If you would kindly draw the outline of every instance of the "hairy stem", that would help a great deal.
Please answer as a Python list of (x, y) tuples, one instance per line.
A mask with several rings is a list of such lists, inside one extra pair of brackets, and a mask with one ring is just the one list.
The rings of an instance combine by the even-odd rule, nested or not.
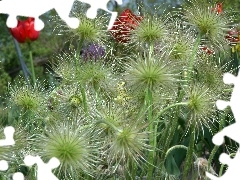
[(183, 174), (183, 180), (187, 180), (188, 179), (188, 175), (189, 171), (191, 168), (193, 160), (194, 149), (195, 135), (195, 127), (192, 126), (194, 125), (191, 125), (190, 130), (190, 140), (188, 150), (187, 152), (185, 164)]
[(150, 135), (149, 136), (149, 145), (153, 148), (152, 151), (149, 152), (148, 161), (151, 164), (148, 169), (148, 179), (152, 179), (153, 173), (154, 166), (153, 168), (154, 161), (155, 151), (155, 146), (156, 146), (154, 142), (155, 142), (155, 138), (157, 133), (156, 130), (155, 128), (154, 130), (154, 123), (152, 122), (153, 108), (152, 109), (153, 102), (152, 91), (148, 87), (146, 94), (146, 102), (148, 109), (148, 116), (149, 128)]
[(188, 68), (187, 81), (190, 82), (192, 71), (193, 67), (196, 54), (197, 51), (201, 40), (201, 36), (199, 35), (198, 34), (197, 39), (194, 46), (191, 58), (189, 64)]
[[(160, 156), (160, 162), (164, 162), (163, 161), (165, 157), (165, 154), (169, 148), (170, 145), (173, 137), (175, 133), (178, 123), (178, 119), (180, 110), (180, 106), (177, 105), (176, 108), (174, 115), (174, 117), (172, 122), (171, 124), (170, 122), (166, 128), (169, 131), (165, 130), (163, 137), (164, 138), (161, 138), (160, 142), (164, 143), (163, 149), (163, 153)], [(178, 96), (177, 103), (174, 104), (176, 104), (182, 101), (182, 99), (184, 94), (182, 90), (179, 90), (179, 94)], [(165, 163), (161, 163), (159, 166), (159, 171), (157, 172), (161, 173), (162, 168), (164, 164)]]
[(32, 55), (32, 50), (31, 45), (32, 44), (28, 43), (29, 51), (29, 56), (31, 67), (32, 75), (32, 79), (34, 86), (36, 82), (36, 80), (35, 73), (33, 60)]

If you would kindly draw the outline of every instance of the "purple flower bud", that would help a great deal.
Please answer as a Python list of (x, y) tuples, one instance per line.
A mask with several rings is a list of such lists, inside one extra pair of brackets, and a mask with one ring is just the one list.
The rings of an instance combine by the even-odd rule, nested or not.
[(89, 59), (97, 61), (96, 60), (104, 56), (105, 55), (105, 51), (104, 47), (101, 46), (97, 44), (91, 44), (90, 46), (82, 51), (82, 57), (85, 61)]

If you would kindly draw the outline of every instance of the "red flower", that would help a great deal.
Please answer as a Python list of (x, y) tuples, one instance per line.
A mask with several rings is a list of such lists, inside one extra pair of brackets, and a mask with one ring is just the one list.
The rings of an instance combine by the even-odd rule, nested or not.
[(13, 28), (10, 28), (10, 31), (13, 37), (20, 43), (24, 43), (24, 42), (29, 40), (32, 41), (36, 40), (39, 36), (39, 34), (40, 32), (35, 30), (34, 27), (34, 18), (29, 17), (29, 18), (23, 21), (18, 20), (18, 22), (17, 27)]
[(211, 11), (216, 11), (218, 13), (216, 14), (221, 14), (223, 12), (222, 7), (222, 3), (217, 3), (216, 7), (211, 9), (213, 10)]
[(123, 11), (119, 17), (114, 23), (113, 27), (110, 30), (110, 32), (117, 41), (121, 43), (125, 43), (129, 41), (130, 40), (129, 35), (130, 37), (130, 31), (134, 29), (142, 19), (142, 17), (141, 16), (137, 16), (134, 14), (128, 9), (127, 9)]

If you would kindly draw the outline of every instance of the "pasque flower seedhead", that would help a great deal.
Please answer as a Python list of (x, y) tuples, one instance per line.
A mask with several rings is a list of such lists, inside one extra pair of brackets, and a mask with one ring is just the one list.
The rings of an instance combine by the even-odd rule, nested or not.
[(103, 88), (109, 87), (110, 84), (113, 78), (113, 75), (110, 68), (106, 65), (102, 59), (97, 60), (99, 61), (91, 60), (82, 62), (76, 75), (77, 75), (77, 81), (84, 85), (88, 86), (89, 88), (93, 88), (96, 90), (98, 90), (100, 88), (105, 89)]
[(56, 110), (59, 110), (68, 114), (68, 113), (72, 113), (77, 111), (81, 112), (82, 109), (83, 111), (83, 99), (80, 88), (80, 84), (76, 83), (76, 82), (69, 85), (63, 85), (55, 91), (53, 92), (52, 93), (53, 108)]
[(189, 4), (184, 7), (185, 8), (185, 12), (183, 17), (186, 21), (186, 23), (196, 30), (196, 31), (200, 36), (203, 41), (207, 41), (211, 44), (216, 48), (220, 48), (222, 49), (225, 43), (226, 44), (227, 43), (224, 37), (226, 33), (230, 27), (230, 21), (231, 23), (230, 17), (227, 16), (227, 13), (224, 12), (218, 13), (211, 8), (208, 3), (203, 3), (199, 1), (193, 0), (188, 0)]
[(63, 81), (68, 83), (72, 82), (76, 80), (76, 64), (75, 62), (76, 58), (73, 52), (67, 53), (63, 52), (60, 54), (58, 54), (54, 56), (54, 59), (52, 63), (52, 67), (55, 74), (57, 76), (61, 78), (62, 78)]
[(189, 64), (189, 60), (192, 53), (193, 48), (196, 40), (193, 33), (192, 33), (190, 28), (184, 26), (180, 20), (177, 20), (175, 17), (168, 25), (168, 29), (170, 29), (172, 30), (168, 32), (168, 40), (166, 43), (168, 47), (170, 55), (170, 59), (175, 61), (179, 64), (185, 66)]
[(106, 26), (108, 19), (107, 15), (101, 15), (94, 19), (89, 19), (91, 18), (86, 17), (85, 12), (86, 8), (80, 7), (81, 8), (76, 8), (74, 13), (72, 13), (74, 17), (78, 18), (80, 21), (78, 28), (74, 29), (73, 29), (68, 26), (60, 19), (56, 17), (53, 21), (56, 23), (56, 27), (54, 31), (57, 35), (63, 35), (67, 34), (70, 38), (70, 42), (74, 39), (76, 39), (80, 41), (84, 40), (84, 43), (89, 43), (106, 44), (106, 42), (108, 35), (106, 32), (107, 30), (107, 26)]
[(61, 163), (59, 167), (56, 171), (56, 174), (61, 174), (64, 178), (80, 179), (79, 175), (82, 173), (93, 174), (94, 164), (96, 161), (96, 147), (92, 144), (91, 139), (96, 139), (92, 137), (91, 129), (87, 128), (87, 129), (80, 125), (81, 123), (74, 121), (69, 121), (63, 119), (62, 122), (57, 122), (49, 125), (44, 135), (41, 135), (37, 141), (38, 144), (36, 146), (41, 149), (41, 154), (43, 158), (48, 159), (54, 157), (58, 158)]
[(217, 96), (221, 95), (225, 86), (222, 82), (222, 75), (224, 71), (225, 71), (224, 66), (221, 66), (215, 62), (214, 63), (214, 59), (209, 57), (207, 54), (199, 54), (196, 62), (194, 66), (196, 72), (194, 78), (195, 82), (197, 82), (201, 84), (203, 84), (213, 92), (215, 92), (216, 97)]
[(113, 102), (107, 102), (102, 105), (102, 108), (97, 111), (97, 117), (95, 117), (98, 129), (102, 132), (100, 135), (102, 139), (103, 145), (103, 150), (102, 154), (106, 159), (107, 162), (110, 166), (115, 165), (127, 166), (129, 161), (139, 163), (144, 160), (144, 151), (149, 149), (147, 143), (148, 137), (147, 126), (143, 119), (137, 118), (137, 115), (134, 114), (121, 105)]
[(214, 93), (208, 88), (203, 85), (199, 84), (192, 84), (186, 92), (186, 101), (188, 102), (187, 109), (185, 109), (187, 112), (187, 125), (190, 126), (194, 126), (198, 128), (202, 128), (204, 124), (205, 124), (208, 128), (211, 123), (210, 124), (210, 119), (214, 114), (216, 111), (215, 103), (217, 99), (212, 97), (216, 97)]
[(164, 58), (165, 57), (154, 57), (142, 59), (141, 57), (136, 57), (136, 59), (132, 59), (126, 66), (126, 70), (125, 75), (124, 77), (128, 86), (135, 89), (136, 90), (150, 88), (148, 89), (154, 90), (155, 88), (159, 89), (164, 88), (168, 88), (172, 86), (174, 84), (175, 80), (175, 75), (172, 69), (173, 65), (169, 60)]
[(9, 90), (10, 100), (12, 104), (25, 111), (29, 110), (33, 112), (38, 112), (42, 110), (47, 105), (46, 102), (46, 95), (43, 86), (36, 84), (33, 86), (28, 85), (25, 81), (22, 85), (21, 83), (23, 82), (19, 82), (17, 84), (9, 86)]
[(105, 154), (108, 154), (108, 160), (110, 164), (114, 163), (124, 165), (122, 166), (127, 166), (129, 162), (133, 162), (140, 163), (141, 161), (145, 161), (144, 154), (144, 150), (148, 150), (148, 146), (146, 143), (148, 139), (148, 132), (143, 128), (147, 126), (140, 125), (139, 122), (135, 122), (135, 126), (134, 124), (128, 124), (118, 128), (111, 136), (107, 144), (110, 148), (106, 150)]
[(165, 23), (165, 20), (164, 20), (159, 17), (146, 14), (136, 27), (135, 29), (131, 31), (131, 37), (130, 35), (131, 41), (131, 42), (144, 45), (153, 45), (157, 42), (159, 41), (163, 41), (166, 37), (167, 35), (167, 31)]

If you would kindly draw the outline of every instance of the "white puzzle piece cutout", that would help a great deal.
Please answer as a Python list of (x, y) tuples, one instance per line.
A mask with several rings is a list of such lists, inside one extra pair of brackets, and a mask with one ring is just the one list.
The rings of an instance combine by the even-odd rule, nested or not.
[[(78, 27), (79, 25), (79, 21), (78, 19), (73, 17), (69, 17), (70, 12), (72, 8), (73, 4), (75, 0), (1, 0), (0, 3), (0, 13), (9, 15), (6, 23), (9, 28), (13, 28), (17, 26), (17, 16), (20, 16), (31, 17), (35, 18), (35, 22), (34, 26), (35, 30), (39, 31), (43, 29), (44, 25), (43, 21), (39, 19), (39, 15), (40, 16), (49, 11), (52, 9), (55, 9), (61, 19), (66, 22), (66, 23), (69, 27), (74, 29)], [(112, 12), (107, 9), (107, 4), (109, 0), (78, 0), (87, 4), (91, 5), (86, 14), (88, 18), (92, 18), (92, 19), (96, 17), (98, 9), (102, 9), (106, 11), (112, 15), (109, 24), (108, 28), (110, 29), (112, 26), (117, 16), (117, 12)], [(122, 4), (122, 0), (116, 0), (116, 2), (120, 5)]]
[[(240, 128), (240, 112), (239, 108), (240, 98), (240, 71), (237, 77), (229, 73), (225, 73), (223, 79), (224, 83), (227, 84), (234, 84), (234, 88), (229, 102), (218, 100), (216, 103), (217, 107), (219, 110), (223, 110), (228, 106), (230, 106), (234, 115), (235, 119), (235, 123), (226, 127), (219, 132), (215, 135), (214, 135), (212, 140), (214, 144), (219, 146), (223, 144), (224, 142), (224, 136), (226, 136), (230, 138), (238, 143), (240, 143), (240, 138), (239, 134)], [(212, 180), (239, 180), (240, 170), (239, 172), (240, 162), (240, 148), (239, 148), (236, 153), (235, 157), (233, 159), (228, 155), (224, 153), (221, 154), (219, 158), (220, 162), (228, 165), (228, 168), (225, 174), (220, 177), (217, 177), (207, 172), (206, 171), (206, 176)]]
[(50, 159), (48, 163), (44, 163), (40, 157), (39, 156), (35, 156), (27, 155), (29, 156), (25, 156), (24, 162), (27, 166), (31, 166), (35, 164), (37, 164), (37, 180), (58, 180), (58, 178), (52, 173), (52, 169), (56, 168), (60, 165), (60, 161), (56, 158), (54, 157)]
[[(11, 126), (7, 126), (9, 127), (5, 127), (4, 130), (5, 139), (0, 140), (0, 146), (10, 146), (15, 144), (14, 138), (13, 140), (15, 129)], [(8, 168), (8, 162), (4, 160), (0, 160), (0, 171), (6, 171)], [(18, 172), (13, 174), (13, 180), (24, 180), (24, 177), (22, 173)]]
[[(7, 146), (14, 145), (15, 143), (14, 139), (13, 138), (14, 133), (15, 131), (13, 127), (9, 126), (10, 127), (5, 127), (4, 131), (5, 139), (0, 140), (0, 146)], [(8, 165), (7, 161), (4, 160), (0, 160), (0, 171), (6, 171), (8, 169)]]

